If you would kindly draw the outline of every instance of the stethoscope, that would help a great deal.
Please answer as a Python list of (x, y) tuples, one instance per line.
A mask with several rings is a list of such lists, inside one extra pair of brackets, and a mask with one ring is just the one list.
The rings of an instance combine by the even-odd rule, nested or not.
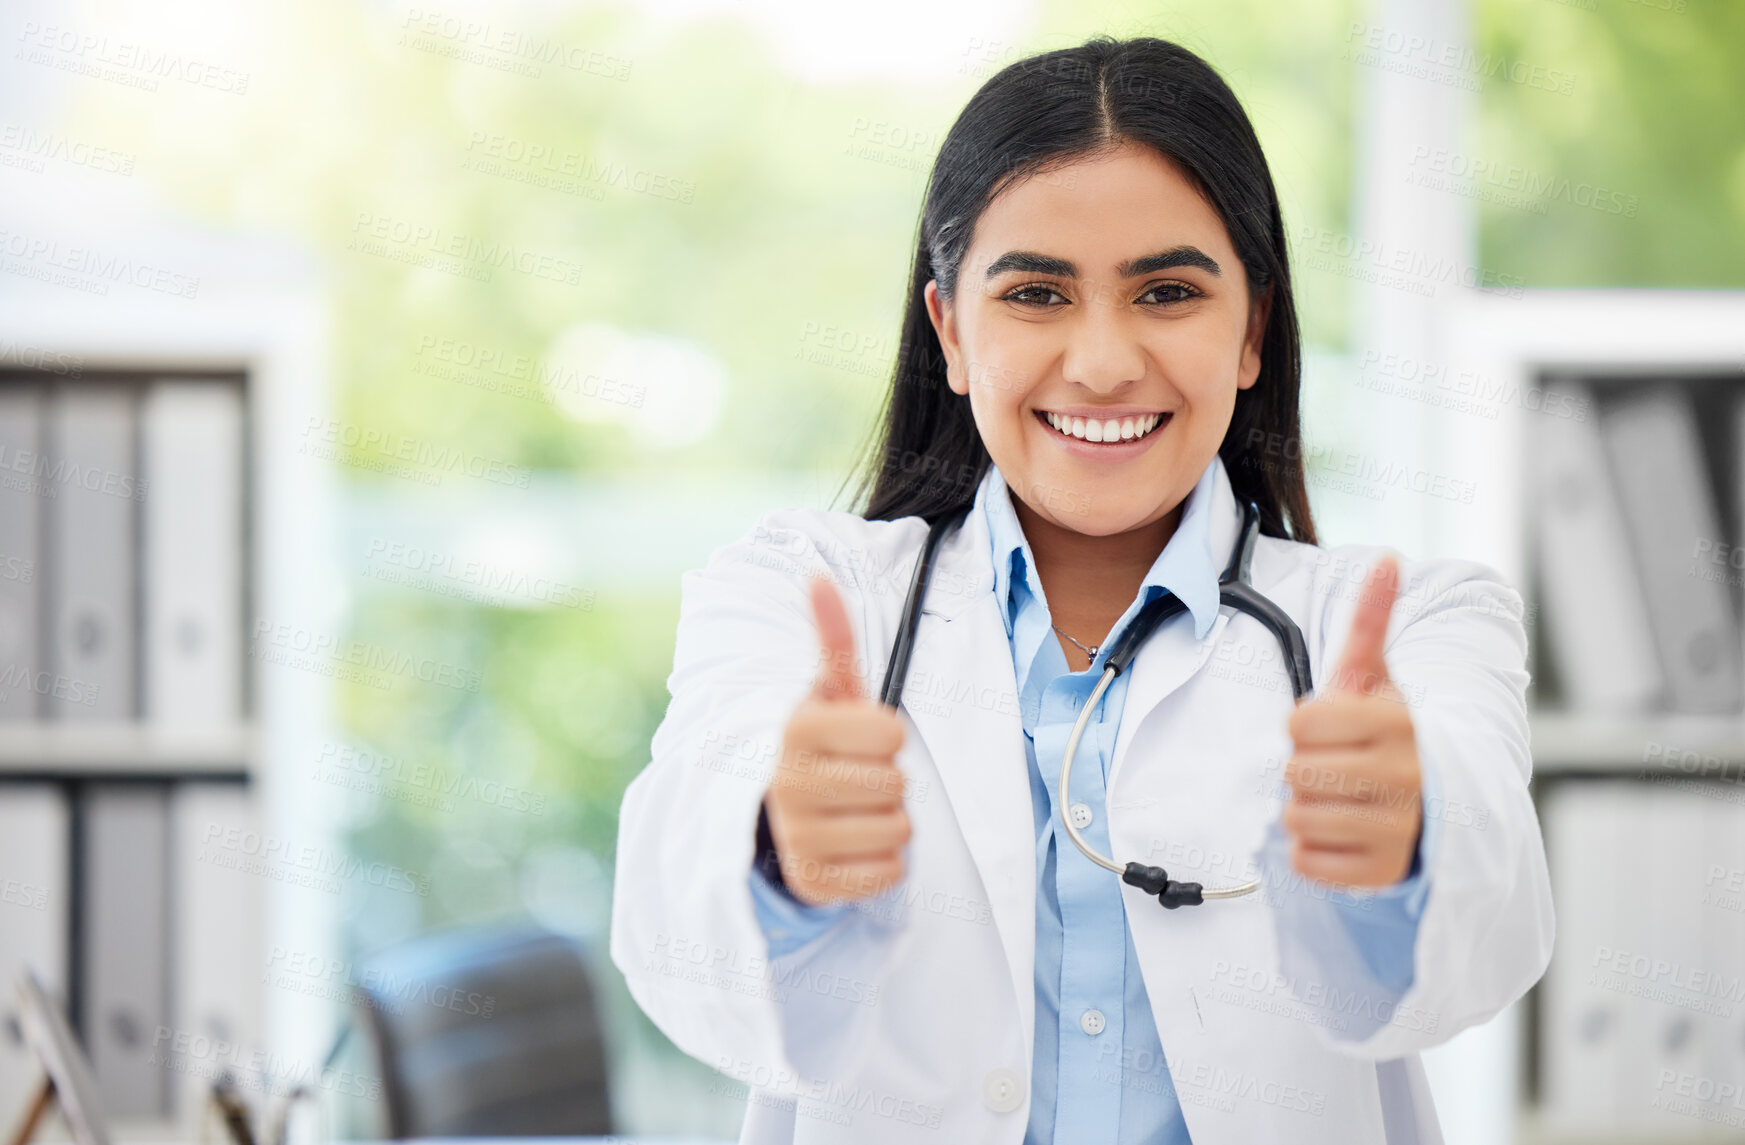
[[(1260, 878), (1208, 891), (1200, 883), (1171, 880), (1163, 868), (1132, 862), (1122, 865), (1094, 851), (1069, 818), (1071, 771), (1077, 747), (1099, 700), (1117, 675), (1129, 666), (1144, 641), (1163, 623), (1188, 609), (1186, 603), (1172, 593), (1152, 598), (1108, 649), (1102, 676), (1081, 709), (1064, 750), (1059, 783), (1061, 821), (1069, 838), (1088, 859), (1121, 876), (1124, 882), (1158, 898), (1165, 909), (1201, 904), (1205, 899), (1229, 899), (1251, 894), (1261, 886)], [(1220, 603), (1259, 621), (1280, 642), (1295, 699), (1300, 699), (1313, 690), (1309, 656), (1301, 630), (1283, 610), (1256, 590), (1251, 583), (1251, 565), (1259, 527), (1259, 506), (1250, 500), (1245, 507), (1243, 527), (1229, 561), (1220, 578)], [(967, 506), (938, 519), (931, 527), (917, 562), (880, 693), (881, 702), (893, 708), (899, 704), (936, 551), (944, 538), (968, 514)]]

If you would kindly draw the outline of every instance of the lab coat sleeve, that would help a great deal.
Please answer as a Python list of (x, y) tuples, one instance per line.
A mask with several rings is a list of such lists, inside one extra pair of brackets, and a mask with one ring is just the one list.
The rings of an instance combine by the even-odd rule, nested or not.
[(705, 568), (684, 575), (668, 708), (650, 743), (651, 760), (626, 789), (620, 815), (610, 941), (611, 956), (639, 1007), (681, 1050), (752, 1087), (784, 1095), (805, 1094), (839, 1075), (866, 1040), (889, 925), (872, 912), (852, 911), (826, 936), (788, 955), (772, 958), (749, 887), (758, 811), (776, 766), (787, 719), (811, 687), (820, 660), (807, 586), (813, 572), (831, 572), (842, 594), (861, 649), (866, 625), (853, 574), (826, 562), (819, 549), (820, 514), (785, 511), (766, 515), (748, 536), (713, 553)]
[[(1522, 599), (1495, 571), (1476, 562), (1442, 559), (1411, 563), (1395, 606), (1384, 651), (1389, 673), (1408, 705), (1425, 778), (1424, 815), (1435, 846), (1421, 847), (1423, 894), (1408, 988), (1401, 995), (1386, 982), (1343, 991), (1349, 964), (1364, 957), (1355, 931), (1289, 927), (1285, 911), (1275, 911), (1281, 974), (1307, 1009), (1322, 1041), (1341, 1052), (1374, 1060), (1392, 1059), (1433, 1047), (1494, 1016), (1529, 990), (1549, 965), (1553, 935), (1552, 899), (1542, 836), (1528, 785), (1531, 777)], [(1356, 593), (1337, 593), (1324, 619), (1322, 665), (1336, 664), (1349, 631)]]
[(818, 906), (804, 904), (783, 889), (774, 885), (755, 867), (748, 876), (754, 907), (761, 928), (768, 941), (771, 958), (778, 958), (798, 950), (831, 929), (834, 923), (850, 910), (846, 903), (835, 903)]
[[(1292, 980), (1300, 995), (1334, 1000), (1334, 1013), (1325, 1015), (1323, 1026), (1341, 1040), (1354, 1041), (1368, 1037), (1392, 1018), (1414, 979), (1417, 936), (1430, 885), (1429, 876), (1441, 829), (1441, 819), (1425, 816), (1411, 867), (1401, 882), (1370, 892), (1350, 892), (1328, 889), (1325, 894), (1282, 893), (1269, 896), (1277, 933), (1287, 961), (1299, 975)], [(1300, 888), (1304, 881), (1292, 874), (1290, 837), (1277, 820), (1270, 824), (1260, 855), (1266, 886), (1277, 888)], [(1434, 767), (1422, 761), (1422, 804), (1427, 807), (1440, 807), (1439, 785)]]

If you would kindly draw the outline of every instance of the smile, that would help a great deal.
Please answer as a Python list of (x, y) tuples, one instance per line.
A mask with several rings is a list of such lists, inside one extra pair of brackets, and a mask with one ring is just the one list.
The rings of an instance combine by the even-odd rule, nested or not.
[(1115, 418), (1088, 417), (1038, 410), (1037, 417), (1055, 430), (1060, 436), (1087, 442), (1124, 444), (1141, 440), (1162, 425), (1167, 424), (1172, 414), (1156, 412), (1126, 415)]

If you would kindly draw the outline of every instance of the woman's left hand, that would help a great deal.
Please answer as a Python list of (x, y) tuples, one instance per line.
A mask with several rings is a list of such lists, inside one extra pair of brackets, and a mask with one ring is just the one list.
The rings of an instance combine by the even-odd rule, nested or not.
[(1284, 774), (1292, 793), (1280, 821), (1293, 840), (1292, 865), (1298, 873), (1329, 883), (1372, 888), (1399, 883), (1411, 869), (1422, 825), (1421, 768), (1410, 714), (1402, 695), (1389, 678), (1382, 652), (1390, 614), (1398, 591), (1399, 569), (1394, 557), (1386, 556), (1370, 573), (1358, 602), (1348, 642), (1327, 686), (1295, 709), (1287, 727), (1296, 748)]

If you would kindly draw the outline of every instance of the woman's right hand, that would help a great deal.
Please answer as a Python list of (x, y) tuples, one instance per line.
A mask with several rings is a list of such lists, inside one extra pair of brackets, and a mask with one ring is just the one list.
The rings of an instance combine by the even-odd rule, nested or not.
[(904, 780), (894, 759), (905, 738), (899, 715), (867, 695), (855, 663), (853, 631), (840, 596), (827, 578), (812, 581), (811, 599), (820, 639), (820, 670), (811, 694), (796, 707), (785, 729), (782, 755), (764, 801), (784, 883), (798, 899), (813, 905), (872, 897), (898, 882), (905, 872), (900, 848), (910, 839), (911, 825), (903, 802)]

